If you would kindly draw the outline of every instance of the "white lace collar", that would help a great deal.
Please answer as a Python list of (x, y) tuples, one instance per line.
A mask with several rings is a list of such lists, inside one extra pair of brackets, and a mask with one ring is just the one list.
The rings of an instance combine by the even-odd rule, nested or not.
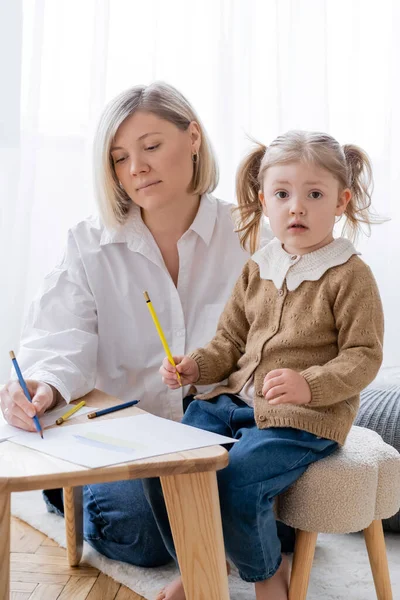
[(318, 281), (328, 269), (346, 263), (352, 255), (359, 254), (349, 240), (341, 237), (334, 240), (329, 244), (313, 252), (303, 255), (288, 254), (282, 247), (281, 243), (276, 237), (265, 246), (255, 253), (252, 258), (259, 266), (261, 279), (272, 280), (277, 289), (281, 289), (286, 279), (287, 290), (293, 291), (304, 281)]

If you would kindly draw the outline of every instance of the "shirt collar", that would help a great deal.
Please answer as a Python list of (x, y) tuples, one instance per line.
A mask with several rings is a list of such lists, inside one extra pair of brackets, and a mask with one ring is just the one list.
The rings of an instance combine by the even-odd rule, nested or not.
[(261, 279), (272, 280), (277, 289), (281, 289), (285, 281), (289, 291), (293, 291), (304, 281), (318, 281), (326, 271), (333, 267), (346, 263), (352, 255), (359, 254), (349, 240), (341, 237), (334, 240), (329, 244), (313, 252), (304, 255), (288, 254), (282, 247), (282, 242), (275, 238), (251, 257), (259, 266)]
[[(101, 235), (100, 245), (104, 245), (112, 243), (126, 243), (131, 250), (138, 250), (145, 241), (150, 233), (143, 221), (141, 215), (140, 208), (137, 204), (132, 203), (127, 216), (125, 222), (117, 228), (113, 229), (104, 228)], [(211, 194), (205, 194), (201, 196), (199, 208), (195, 218), (189, 229), (193, 231), (201, 237), (208, 246), (213, 233), (217, 215), (217, 201)]]
[(209, 245), (215, 226), (217, 215), (217, 201), (211, 194), (204, 194), (201, 198), (199, 208), (195, 218), (189, 229), (192, 230), (202, 238), (206, 245)]

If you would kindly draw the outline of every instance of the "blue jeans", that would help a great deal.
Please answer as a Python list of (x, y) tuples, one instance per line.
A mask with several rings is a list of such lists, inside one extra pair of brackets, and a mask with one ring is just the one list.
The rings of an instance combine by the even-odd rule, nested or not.
[[(118, 560), (142, 567), (159, 567), (172, 561), (171, 556), (164, 544), (149, 504), (144, 495), (142, 480), (128, 480), (115, 482), (83, 486), (84, 539), (100, 553), (114, 560)], [(43, 491), (44, 499), (47, 505), (48, 511), (63, 516), (64, 512), (62, 490), (56, 489)]]
[[(229, 465), (217, 473), (225, 547), (228, 556), (236, 566), (242, 579), (251, 582), (263, 581), (273, 576), (281, 564), (281, 548), (273, 509), (274, 499), (292, 485), (305, 471), (309, 465), (331, 454), (338, 447), (337, 443), (301, 430), (290, 428), (278, 428), (258, 429), (255, 422), (253, 409), (235, 396), (221, 395), (211, 401), (195, 401), (190, 404), (183, 418), (183, 423), (235, 438), (240, 441), (229, 446)], [(174, 547), (159, 479), (154, 478), (143, 481), (145, 492), (151, 505), (165, 543), (172, 557), (176, 558)]]

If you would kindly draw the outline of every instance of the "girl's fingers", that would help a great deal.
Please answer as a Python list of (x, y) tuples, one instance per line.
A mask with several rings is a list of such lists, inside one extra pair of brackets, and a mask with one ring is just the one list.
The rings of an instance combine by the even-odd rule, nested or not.
[(169, 376), (166, 376), (162, 377), (163, 382), (167, 385), (172, 385), (177, 383), (177, 377), (172, 377), (168, 375)]
[(163, 383), (170, 389), (177, 389), (181, 387), (179, 383), (175, 380), (176, 381), (167, 380), (163, 379)]
[(264, 381), (265, 382), (280, 376), (284, 373), (283, 369), (276, 369), (272, 370), (265, 376)]
[(276, 385), (268, 391), (265, 395), (266, 400), (270, 401), (286, 393), (286, 386), (282, 385)]
[(277, 376), (267, 380), (266, 379), (264, 380), (263, 389), (263, 393), (264, 395), (275, 387), (283, 384), (285, 379), (281, 376)]
[(271, 405), (275, 405), (289, 403), (290, 401), (288, 398), (287, 394), (283, 394), (267, 402)]
[(176, 379), (176, 370), (174, 369), (171, 371), (164, 368), (164, 366), (162, 366), (159, 370), (160, 373), (163, 378), (168, 379)]
[(162, 366), (166, 371), (171, 372), (175, 372), (175, 368), (169, 361), (167, 357), (166, 356), (163, 360)]

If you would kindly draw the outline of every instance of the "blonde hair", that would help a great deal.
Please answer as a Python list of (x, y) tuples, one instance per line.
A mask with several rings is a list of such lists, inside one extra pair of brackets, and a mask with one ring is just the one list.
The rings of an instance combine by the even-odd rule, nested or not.
[(380, 223), (385, 219), (380, 219), (370, 211), (373, 182), (371, 163), (367, 154), (356, 145), (341, 145), (331, 136), (323, 133), (294, 130), (276, 138), (269, 147), (259, 144), (243, 161), (239, 167), (236, 179), (238, 206), (235, 210), (240, 214), (239, 225), (237, 229), (243, 248), (248, 248), (253, 253), (258, 247), (262, 207), (258, 194), (263, 188), (263, 182), (266, 170), (271, 166), (296, 162), (312, 163), (327, 170), (338, 180), (341, 190), (348, 188), (352, 191), (352, 197), (345, 210), (346, 221), (341, 234), (355, 241), (363, 225), (367, 225), (368, 234), (372, 223)]
[(120, 186), (115, 173), (110, 151), (113, 140), (121, 124), (130, 116), (138, 111), (148, 112), (170, 122), (183, 131), (187, 129), (192, 121), (196, 121), (199, 127), (201, 135), (201, 143), (197, 158), (193, 165), (193, 176), (188, 191), (195, 195), (213, 191), (218, 183), (218, 168), (215, 156), (209, 139), (205, 130), (193, 108), (186, 98), (172, 86), (162, 82), (155, 82), (148, 86), (139, 85), (122, 92), (107, 105), (100, 119), (94, 141), (93, 156), (95, 192), (101, 218), (106, 227), (115, 228), (124, 222), (132, 202), (130, 198)]

